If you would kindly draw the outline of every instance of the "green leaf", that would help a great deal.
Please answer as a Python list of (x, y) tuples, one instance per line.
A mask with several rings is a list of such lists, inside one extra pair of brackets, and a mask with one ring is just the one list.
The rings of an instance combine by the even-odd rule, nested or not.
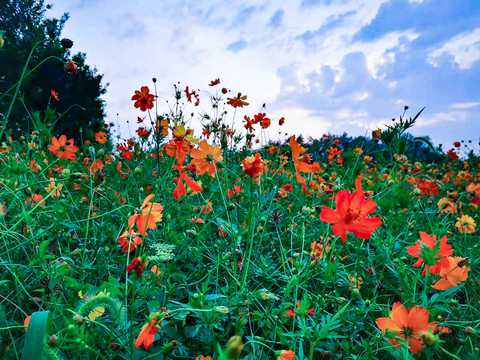
[(23, 360), (41, 360), (43, 351), (44, 339), (45, 332), (49, 313), (49, 311), (41, 311), (37, 312), (34, 312), (31, 316), (28, 327), (22, 357)]

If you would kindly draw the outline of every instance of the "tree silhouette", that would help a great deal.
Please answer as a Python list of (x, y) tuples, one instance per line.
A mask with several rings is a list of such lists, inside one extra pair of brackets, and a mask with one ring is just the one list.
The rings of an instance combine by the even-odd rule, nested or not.
[[(61, 133), (80, 141), (92, 138), (95, 132), (103, 129), (104, 103), (100, 96), (107, 91), (101, 83), (103, 77), (85, 63), (86, 53), (78, 53), (72, 57), (68, 40), (60, 42), (60, 35), (65, 23), (68, 19), (68, 14), (64, 14), (60, 19), (49, 19), (44, 16), (50, 6), (44, 4), (44, 0), (0, 0), (0, 30), (3, 34), (4, 46), (0, 51), (0, 120), (4, 123), (8, 119), (7, 127), (13, 136), (18, 136), (29, 132), (33, 126), (33, 112), (38, 111), (44, 114), (53, 108), (59, 116), (57, 121), (52, 121), (52, 132)], [(14, 106), (10, 108), (16, 88), (15, 86), (21, 77), (28, 58), (29, 62), (25, 72), (27, 76), (22, 80)], [(76, 63), (79, 71), (75, 74), (70, 74), (65, 71), (65, 65), (71, 59)], [(58, 102), (52, 94), (52, 89), (58, 96)]]

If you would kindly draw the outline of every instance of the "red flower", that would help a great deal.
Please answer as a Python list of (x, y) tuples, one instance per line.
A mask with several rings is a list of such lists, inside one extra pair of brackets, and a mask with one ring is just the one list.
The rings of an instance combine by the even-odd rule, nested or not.
[(152, 109), (154, 105), (153, 102), (155, 98), (155, 96), (154, 95), (149, 93), (149, 88), (146, 86), (142, 86), (140, 91), (135, 91), (135, 95), (133, 95), (131, 100), (135, 100), (134, 107), (136, 108), (140, 108), (141, 111), (145, 111), (148, 109)]
[(443, 266), (444, 267), (449, 268), (449, 262), (447, 257), (453, 255), (453, 250), (451, 245), (447, 244), (448, 240), (446, 236), (443, 236), (438, 244), (436, 239), (436, 235), (431, 236), (424, 232), (420, 232), (421, 241), (416, 241), (415, 245), (408, 247), (407, 252), (409, 255), (419, 258), (413, 265), (415, 267), (421, 267), (425, 262), (425, 266), (421, 275), (426, 275), (427, 267), (430, 274), (438, 274)]
[(242, 166), (243, 172), (253, 179), (261, 175), (263, 171), (264, 165), (264, 163), (261, 157), (261, 153), (256, 153), (255, 156), (249, 156), (243, 160), (241, 164)]
[(347, 232), (351, 232), (360, 239), (369, 239), (372, 233), (380, 226), (382, 221), (380, 217), (368, 218), (366, 217), (376, 209), (376, 203), (372, 200), (365, 200), (365, 196), (362, 190), (361, 183), (362, 176), (359, 176), (356, 181), (356, 191), (351, 195), (348, 190), (341, 190), (335, 195), (336, 211), (323, 205), (322, 212), (320, 215), (320, 219), (330, 224), (334, 224), (332, 230), (336, 235), (341, 237), (344, 243), (347, 237)]
[[(299, 311), (294, 309), (290, 309), (286, 310), (287, 314), (283, 314), (283, 317), (296, 317), (298, 314), (303, 315), (315, 315), (314, 308), (306, 309), (303, 311)], [(300, 299), (296, 303), (296, 307), (297, 309), (301, 309)]]
[(143, 258), (137, 257), (132, 260), (132, 262), (127, 266), (126, 270), (128, 274), (132, 273), (135, 269), (137, 277), (139, 277), (139, 278), (143, 276), (143, 272), (145, 268), (148, 264), (148, 260)]
[(220, 83), (220, 79), (218, 77), (216, 80), (212, 81), (211, 82), (209, 85), (210, 86), (214, 86), (219, 84)]

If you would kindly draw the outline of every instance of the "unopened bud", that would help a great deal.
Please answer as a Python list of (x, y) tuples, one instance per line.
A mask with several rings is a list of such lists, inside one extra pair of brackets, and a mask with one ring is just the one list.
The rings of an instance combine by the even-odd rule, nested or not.
[(243, 350), (243, 344), (241, 336), (234, 336), (229, 339), (229, 340), (227, 344), (227, 349), (226, 347), (227, 354), (229, 359), (235, 359), (240, 355)]
[(53, 335), (51, 335), (47, 341), (48, 345), (53, 346), (51, 347), (55, 346), (58, 338), (57, 337), (54, 333)]
[(67, 38), (63, 38), (62, 40), (61, 38), (61, 42), (60, 40), (62, 46), (68, 49), (72, 47), (73, 45), (73, 41)]
[(215, 309), (216, 312), (224, 314), (228, 314), (229, 313), (229, 309), (225, 306), (217, 306)]
[(79, 315), (79, 314), (75, 314), (73, 318), (75, 322), (79, 325), (83, 323), (83, 319), (82, 316)]

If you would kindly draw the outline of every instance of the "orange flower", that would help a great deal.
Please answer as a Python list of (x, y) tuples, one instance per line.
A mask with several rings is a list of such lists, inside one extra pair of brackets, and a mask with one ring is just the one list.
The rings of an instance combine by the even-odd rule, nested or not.
[(416, 306), (410, 309), (406, 309), (400, 302), (396, 302), (393, 306), (389, 318), (385, 317), (379, 318), (376, 321), (377, 326), (381, 329), (383, 334), (387, 336), (389, 342), (400, 348), (398, 340), (407, 345), (410, 352), (416, 354), (422, 349), (423, 345), (420, 339), (420, 333), (423, 332), (437, 331), (437, 326), (435, 322), (428, 322), (429, 318), (429, 312), (427, 309)]
[(148, 229), (156, 229), (156, 223), (162, 221), (162, 216), (163, 206), (158, 203), (150, 203), (150, 201), (155, 195), (150, 193), (144, 200), (142, 204), (140, 214), (135, 214), (130, 217), (128, 221), (129, 227), (132, 228), (136, 224), (140, 235), (145, 235), (145, 231)]
[(295, 352), (290, 350), (281, 350), (279, 354), (277, 354), (278, 356), (277, 360), (294, 360), (295, 356)]
[(457, 219), (457, 221), (455, 225), (459, 231), (459, 232), (463, 234), (467, 234), (474, 233), (476, 230), (476, 223), (475, 223), (473, 218), (467, 215), (462, 215), (461, 217)]
[(456, 214), (457, 212), (457, 205), (452, 201), (448, 198), (444, 197), (437, 202), (437, 206), (438, 206), (440, 212), (445, 213), (449, 213)]
[(435, 283), (432, 288), (439, 290), (446, 290), (456, 286), (462, 282), (466, 281), (468, 277), (468, 273), (471, 269), (465, 265), (468, 263), (468, 257), (467, 259), (460, 257), (449, 257), (445, 258), (449, 261), (449, 267), (441, 267), (439, 275), (443, 277)]
[(51, 152), (61, 159), (69, 159), (73, 160), (76, 159), (75, 151), (76, 153), (79, 148), (73, 145), (74, 141), (73, 139), (67, 140), (66, 135), (61, 135), (59, 139), (52, 137), (52, 144), (48, 148)]
[(202, 190), (201, 186), (187, 175), (187, 173), (183, 171), (182, 170), (181, 166), (175, 165), (172, 167), (175, 169), (180, 173), (178, 177), (173, 179), (175, 180), (174, 181), (177, 185), (173, 192), (172, 191), (173, 198), (177, 200), (181, 197), (186, 195), (186, 190), (184, 186), (183, 181), (184, 180), (189, 188), (194, 192), (201, 192)]
[(27, 316), (24, 320), (24, 331), (26, 332), (28, 328), (29, 323), (31, 318), (31, 315)]
[[(326, 256), (326, 252), (330, 252), (330, 247), (325, 245), (323, 242), (323, 238), (321, 242), (317, 242), (317, 241), (311, 243), (311, 246), (312, 250), (310, 253), (311, 260), (312, 262), (318, 259), (320, 259)], [(324, 243), (328, 243), (329, 237), (326, 242)]]
[(95, 134), (95, 139), (98, 143), (103, 144), (104, 144), (108, 141), (108, 137), (107, 133), (100, 131)]
[(294, 162), (296, 174), (296, 179), (300, 184), (305, 185), (306, 181), (304, 177), (299, 172), (308, 173), (312, 172), (312, 166), (307, 163), (308, 158), (300, 158), (300, 155), (306, 152), (305, 148), (301, 147), (295, 139), (295, 135), (290, 138), (290, 145), (292, 152), (292, 157)]
[(51, 96), (57, 101), (59, 101), (59, 97), (57, 92), (52, 89), (51, 90)]
[(205, 356), (205, 357), (202, 355), (198, 355), (200, 356), (197, 356), (195, 360), (212, 360), (211, 356)]
[(43, 196), (39, 194), (32, 194), (31, 197), (27, 198), (25, 202), (26, 205), (30, 205), (29, 204), (33, 207), (38, 204), (38, 206), (44, 206), (45, 204)]
[(448, 267), (449, 263), (446, 257), (452, 255), (453, 251), (452, 247), (447, 243), (448, 239), (444, 235), (440, 240), (440, 244), (437, 244), (436, 235), (431, 236), (424, 232), (420, 232), (421, 241), (416, 241), (414, 245), (407, 248), (407, 253), (412, 256), (419, 258), (413, 265), (415, 267), (421, 267), (425, 262), (425, 266), (421, 275), (426, 275), (427, 267), (430, 274), (438, 274), (441, 267)]
[(78, 72), (78, 68), (76, 64), (71, 60), (69, 61), (68, 61), (64, 68), (64, 71), (68, 74), (77, 74)]
[(243, 97), (239, 91), (237, 97), (233, 98), (227, 98), (227, 103), (235, 108), (237, 107), (241, 107), (249, 105), (250, 104), (245, 101), (247, 97), (245, 94)]
[(356, 191), (351, 195), (348, 190), (342, 190), (337, 193), (335, 197), (336, 211), (330, 208), (322, 205), (322, 212), (320, 215), (320, 219), (330, 224), (334, 224), (331, 230), (345, 242), (347, 238), (347, 232), (351, 232), (357, 237), (361, 239), (369, 239), (371, 235), (377, 228), (381, 226), (382, 221), (380, 217), (368, 218), (366, 217), (375, 210), (377, 204), (371, 199), (365, 201), (365, 196), (362, 190), (361, 181), (362, 176), (359, 176), (356, 181)]
[(60, 185), (56, 186), (54, 178), (50, 178), (50, 185), (44, 189), (46, 191), (51, 194), (52, 197), (56, 197), (60, 196), (60, 191), (62, 190), (63, 186), (63, 184), (58, 184)]
[(202, 175), (206, 172), (212, 177), (215, 175), (217, 162), (223, 160), (221, 148), (209, 145), (204, 139), (199, 144), (200, 149), (192, 149), (190, 155), (193, 159), (190, 164), (195, 165), (195, 171), (197, 174)]
[(140, 108), (141, 111), (145, 111), (148, 109), (152, 109), (154, 105), (153, 102), (155, 98), (155, 96), (154, 95), (149, 93), (149, 88), (146, 86), (142, 86), (140, 91), (135, 91), (135, 95), (133, 95), (131, 100), (135, 100), (134, 107), (136, 108)]
[(246, 174), (252, 179), (257, 177), (261, 175), (263, 171), (264, 165), (264, 163), (261, 157), (261, 153), (256, 153), (255, 156), (249, 156), (244, 159), (241, 163), (243, 171)]
[(142, 239), (138, 236), (141, 233), (135, 232), (132, 228), (128, 228), (117, 240), (122, 247), (122, 251), (125, 252), (130, 252), (132, 251), (142, 243)]
[(182, 139), (183, 140), (176, 141), (170, 140), (168, 144), (165, 144), (164, 148), (167, 154), (171, 157), (175, 157), (177, 161), (177, 164), (181, 165), (185, 162), (186, 158), (186, 153), (187, 155), (190, 151), (190, 147), (188, 143)]
[(159, 324), (162, 320), (159, 321), (157, 318), (153, 318), (145, 325), (143, 327), (137, 338), (135, 343), (135, 347), (138, 348), (143, 344), (144, 349), (149, 349), (152, 344), (153, 344), (155, 336), (155, 334), (160, 328)]
[(471, 183), (466, 187), (466, 191), (470, 194), (468, 194), (468, 199), (470, 199), (472, 205), (478, 205), (480, 202), (480, 184)]

